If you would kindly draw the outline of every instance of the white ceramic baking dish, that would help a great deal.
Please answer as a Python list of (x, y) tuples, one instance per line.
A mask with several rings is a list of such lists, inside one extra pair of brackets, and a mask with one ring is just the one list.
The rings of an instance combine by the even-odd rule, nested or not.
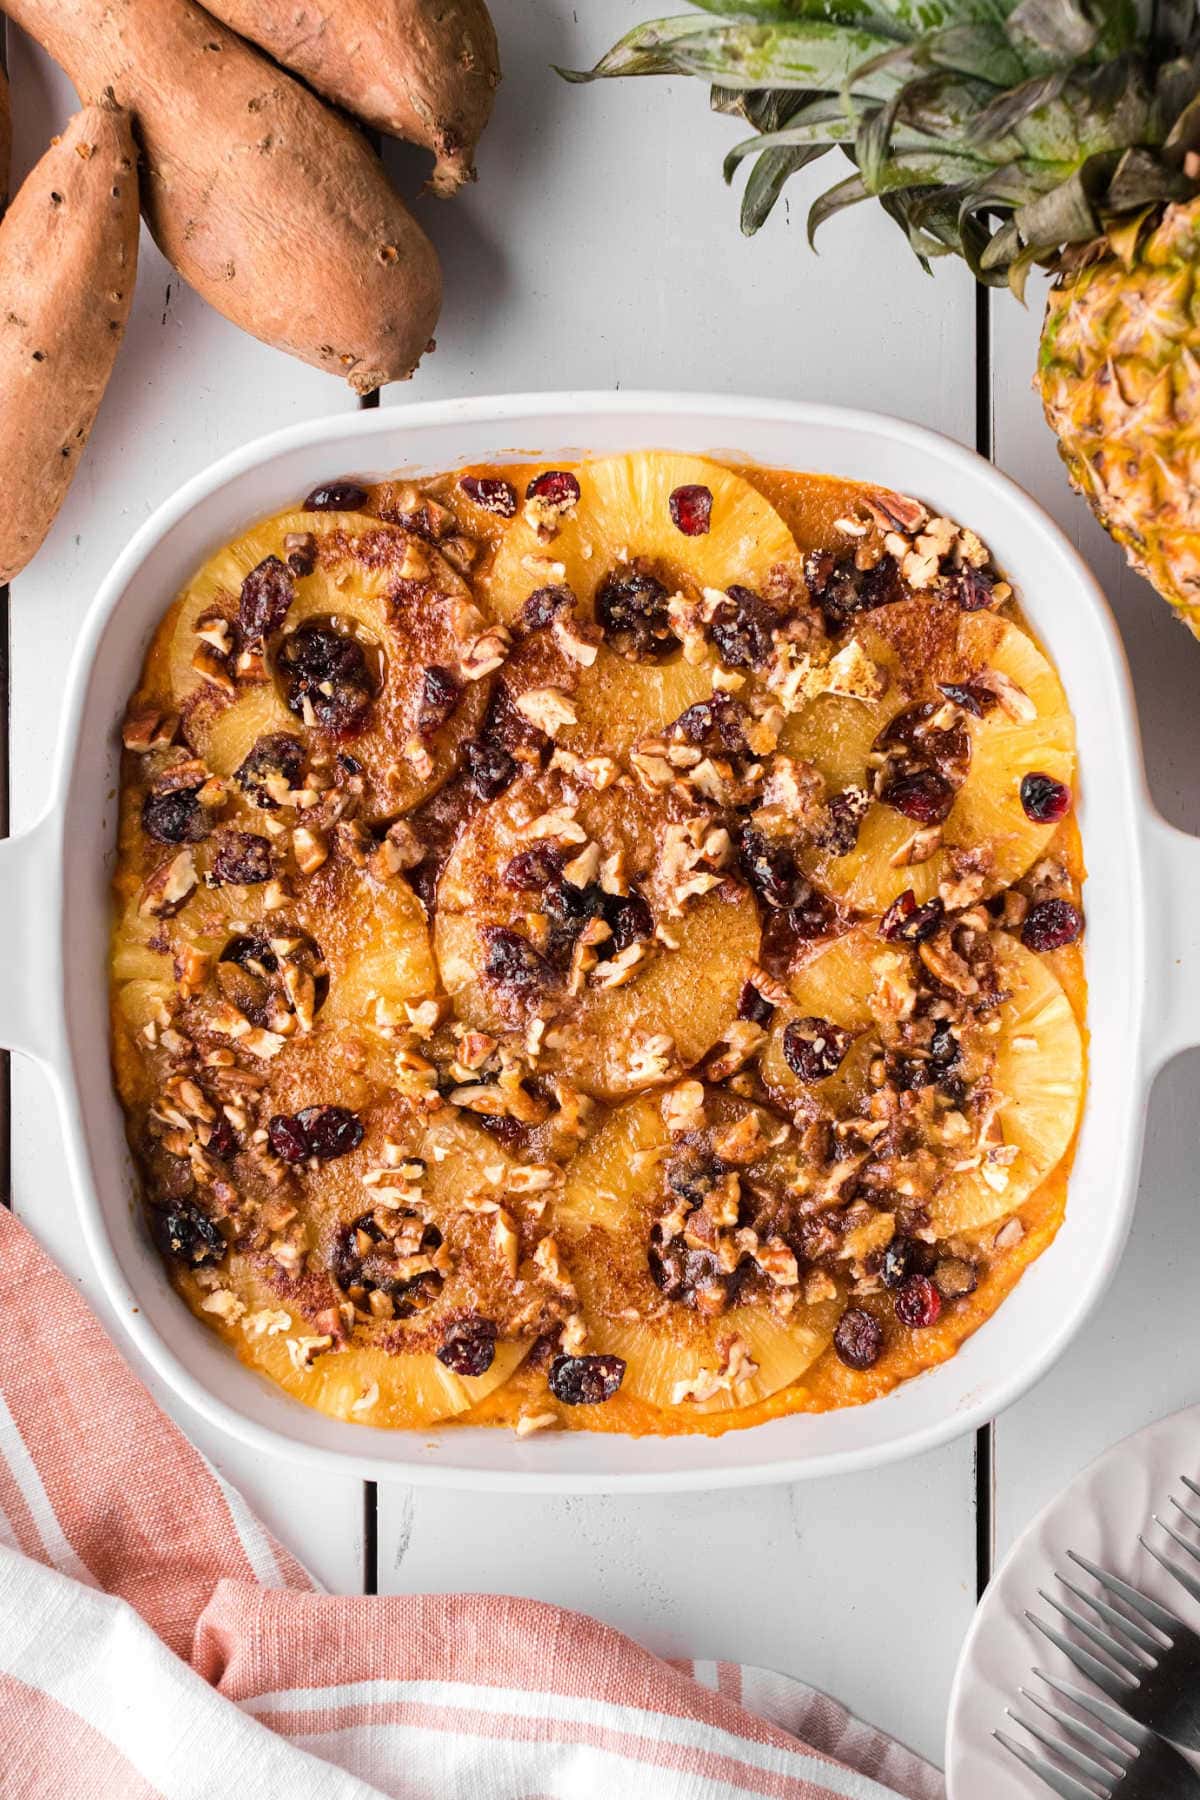
[[(825, 407), (722, 397), (585, 393), (439, 402), (358, 413), (290, 428), (233, 453), (190, 482), (139, 530), (96, 595), (81, 634), (67, 692), (55, 801), (33, 831), (0, 845), (0, 916), (6, 929), (0, 984), (0, 1041), (42, 1061), (58, 1093), (82, 1232), (118, 1314), (148, 1360), (196, 1410), (263, 1451), (378, 1478), (467, 1486), (587, 1491), (716, 1487), (846, 1472), (928, 1449), (989, 1419), (1031, 1385), (1063, 1351), (1113, 1275), (1129, 1227), (1149, 1082), (1175, 1050), (1200, 1040), (1200, 846), (1156, 817), (1145, 789), (1127, 671), (1107, 605), (1085, 565), (1035, 502), (971, 451), (895, 419)], [(108, 887), (114, 850), (119, 720), (156, 622), (185, 578), (215, 548), (256, 517), (287, 505), (330, 476), (438, 469), (520, 453), (554, 456), (662, 446), (860, 478), (910, 492), (978, 530), (1011, 580), (1063, 676), (1077, 719), (1081, 771), (1079, 813), (1086, 854), (1091, 1046), (1090, 1086), (1064, 1229), (1002, 1307), (952, 1361), (864, 1408), (789, 1418), (721, 1438), (630, 1439), (593, 1433), (545, 1434), (523, 1442), (497, 1429), (385, 1433), (319, 1416), (241, 1366), (175, 1297), (141, 1226), (119, 1109), (110, 1084), (106, 1008)]]

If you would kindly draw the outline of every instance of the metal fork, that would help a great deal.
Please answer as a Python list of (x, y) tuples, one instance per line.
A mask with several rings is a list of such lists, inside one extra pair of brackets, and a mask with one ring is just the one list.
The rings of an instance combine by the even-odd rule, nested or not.
[(1176, 1750), (1113, 1706), (1035, 1669), (1034, 1673), (1054, 1691), (1107, 1727), (1109, 1737), (1022, 1688), (1021, 1697), (1074, 1738), (1074, 1745), (1050, 1734), (1044, 1727), (1007, 1710), (1007, 1716), (1058, 1759), (1052, 1763), (1000, 1730), (993, 1734), (1003, 1747), (1063, 1800), (1200, 1800), (1200, 1778)]
[[(1072, 1551), (1069, 1558), (1142, 1621), (1138, 1621), (1057, 1573), (1058, 1582), (1107, 1626), (1107, 1631), (1042, 1589), (1040, 1598), (1110, 1660), (1105, 1661), (1029, 1611), (1028, 1620), (1130, 1718), (1184, 1748), (1200, 1749), (1200, 1637), (1168, 1610), (1136, 1588)], [(1146, 1544), (1151, 1555), (1200, 1597), (1200, 1584)], [(1172, 1533), (1190, 1554), (1192, 1548)]]

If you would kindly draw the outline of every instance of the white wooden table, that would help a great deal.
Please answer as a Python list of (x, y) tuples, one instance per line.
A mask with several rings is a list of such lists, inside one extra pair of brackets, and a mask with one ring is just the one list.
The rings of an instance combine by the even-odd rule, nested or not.
[[(1040, 498), (1091, 557), (1119, 615), (1134, 668), (1154, 796), (1173, 822), (1200, 830), (1200, 650), (1170, 620), (1070, 496), (1030, 386), (1038, 321), (1006, 296), (980, 301), (958, 266), (926, 279), (885, 217), (864, 208), (827, 228), (819, 260), (804, 247), (803, 212), (832, 160), (793, 182), (787, 203), (753, 244), (742, 241), (719, 161), (738, 124), (709, 115), (700, 84), (643, 82), (570, 90), (549, 65), (587, 63), (628, 25), (655, 12), (654, 0), (552, 0), (492, 0), (507, 75), (481, 157), (480, 185), (458, 201), (417, 206), (444, 259), (447, 295), (436, 352), (411, 386), (384, 391), (382, 405), (447, 395), (577, 386), (711, 389), (849, 403), (902, 414), (983, 449)], [(877, 1475), (717, 1496), (508, 1500), (312, 1478), (256, 1458), (159, 1397), (323, 1582), (340, 1591), (507, 1590), (597, 1613), (660, 1652), (757, 1661), (807, 1678), (937, 1758), (956, 1653), (992, 1558), (1075, 1471), (1117, 1436), (1197, 1396), (1200, 1312), (1195, 1302), (1196, 1061), (1169, 1068), (1152, 1099), (1139, 1221), (1121, 1273), (1101, 1310), (1057, 1370), (985, 1435)], [(46, 804), (63, 670), (97, 581), (135, 526), (185, 478), (231, 447), (275, 426), (356, 405), (348, 390), (239, 334), (185, 289), (145, 239), (134, 318), (81, 474), (42, 555), (15, 584), (10, 600), (12, 828), (28, 826)], [(51, 1094), (35, 1070), (12, 1068), (12, 1183), (15, 1208), (103, 1314), (77, 1235)], [(10, 28), (18, 175), (30, 165), (75, 104), (66, 79)], [(394, 166), (407, 193), (419, 184), (419, 158), (399, 150)]]

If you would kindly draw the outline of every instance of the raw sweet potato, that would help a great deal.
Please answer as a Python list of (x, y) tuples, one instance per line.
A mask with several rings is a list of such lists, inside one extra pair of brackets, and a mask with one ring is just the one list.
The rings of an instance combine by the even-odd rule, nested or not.
[(302, 86), (189, 0), (3, 0), (9, 16), (65, 67), (82, 95), (111, 91), (131, 113), (143, 156), (142, 205), (148, 224), (163, 253), (200, 294), (244, 330), (327, 371), (342, 374), (359, 393), (410, 375), (428, 344), (440, 307), (440, 271), (434, 250), (389, 183), (381, 164), (357, 130)]
[(473, 151), (488, 119), (500, 74), (496, 36), (484, 0), (206, 0), (207, 9), (341, 106), (379, 130), (428, 148), (437, 159), (429, 185), (437, 194), (448, 195), (474, 176)]
[(128, 113), (106, 102), (81, 111), (26, 178), (0, 227), (0, 583), (6, 582), (24, 566), (40, 546), (67, 492), (102, 399), (129, 313), (135, 281), (139, 224), (136, 155)]
[(7, 198), (10, 167), (11, 143), (11, 119), (8, 83), (4, 71), (0, 68), (0, 211), (2, 211)]

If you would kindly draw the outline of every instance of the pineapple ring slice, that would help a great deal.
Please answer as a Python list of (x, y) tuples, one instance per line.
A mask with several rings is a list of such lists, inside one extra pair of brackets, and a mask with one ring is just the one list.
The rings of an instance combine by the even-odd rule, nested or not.
[[(1003, 1144), (1018, 1151), (1012, 1163), (981, 1163), (969, 1146), (961, 1159), (974, 1165), (946, 1174), (931, 1203), (932, 1223), (941, 1236), (973, 1230), (1019, 1208), (1063, 1158), (1075, 1134), (1084, 1086), (1084, 1051), (1081, 1030), (1066, 994), (1050, 964), (1006, 933), (996, 932), (992, 938), (1000, 987), (1009, 996), (981, 1019), (968, 1022), (961, 1032), (963, 1074), (968, 1083), (986, 1075), (1000, 1101), (997, 1114)], [(868, 1066), (879, 1053), (870, 1004), (878, 967), (903, 953), (861, 929), (836, 939), (789, 978), (790, 1002), (775, 1011), (760, 1066), (765, 1085), (784, 1104), (806, 1097), (833, 1118), (847, 1116), (868, 1089)], [(820, 1082), (803, 1085), (783, 1057), (786, 1027), (799, 1016), (824, 1019), (856, 1036), (838, 1070)]]
[[(507, 1381), (524, 1360), (528, 1346), (513, 1342), (497, 1343), (493, 1363), (484, 1375), (474, 1378), (457, 1376), (432, 1353), (397, 1355), (369, 1346), (354, 1346), (331, 1355), (318, 1355), (309, 1368), (295, 1365), (287, 1342), (305, 1334), (289, 1330), (247, 1342), (236, 1325), (216, 1327), (244, 1363), (270, 1379), (300, 1402), (334, 1418), (382, 1429), (412, 1429), (430, 1426), (468, 1411)], [(276, 1310), (277, 1305), (269, 1295), (258, 1297), (263, 1310)], [(185, 1290), (192, 1284), (183, 1278)]]
[[(581, 501), (548, 544), (541, 544), (532, 525), (520, 514), (505, 531), (484, 587), (488, 602), (499, 619), (516, 620), (530, 594), (539, 587), (565, 582), (576, 596), (582, 618), (592, 618), (596, 589), (610, 573), (637, 558), (644, 561), (669, 590), (698, 595), (704, 588), (725, 589), (736, 583), (761, 593), (777, 582), (801, 584), (801, 558), (789, 528), (768, 501), (745, 479), (710, 459), (659, 452), (639, 452), (587, 462), (579, 470)], [(718, 659), (711, 649), (694, 664), (677, 651), (654, 662), (631, 661), (603, 645), (576, 702), (577, 722), (560, 733), (557, 742), (586, 755), (600, 750), (620, 754), (642, 737), (660, 732), (695, 702), (709, 698)], [(702, 535), (686, 536), (673, 524), (669, 497), (679, 487), (706, 486), (712, 494), (710, 530)]]
[[(653, 1224), (667, 1206), (660, 1169), (671, 1142), (658, 1102), (643, 1096), (611, 1114), (571, 1162), (557, 1216), (562, 1243), (576, 1286), (588, 1332), (588, 1351), (619, 1356), (626, 1363), (621, 1389), (654, 1406), (686, 1416), (730, 1411), (753, 1405), (797, 1381), (830, 1344), (842, 1307), (840, 1299), (799, 1306), (786, 1322), (760, 1304), (736, 1304), (718, 1317), (707, 1317), (685, 1305), (665, 1301), (650, 1272), (647, 1254)], [(733, 1338), (740, 1339), (749, 1357), (747, 1378), (720, 1387), (706, 1399), (674, 1398), (679, 1390), (719, 1370)]]
[(1047, 961), (1007, 936), (996, 939), (996, 953), (1002, 985), (1009, 995), (996, 1012), (1000, 1028), (991, 1045), (991, 1078), (1001, 1102), (998, 1114), (1004, 1145), (1018, 1149), (1015, 1160), (1007, 1166), (1007, 1183), (998, 1181), (996, 1168), (987, 1166), (956, 1172), (940, 1190), (933, 1205), (933, 1225), (942, 1235), (973, 1230), (1018, 1209), (1056, 1167), (1072, 1143), (1080, 1115), (1085, 1078), (1085, 1056), (1082, 1032), (1064, 989)]
[(676, 655), (660, 663), (634, 663), (599, 645), (596, 661), (580, 684), (573, 700), (576, 720), (558, 733), (555, 741), (570, 751), (586, 756), (600, 753), (623, 757), (643, 739), (659, 735), (694, 704), (709, 699), (713, 692), (712, 673), (715, 665), (708, 659), (697, 666)]
[[(467, 824), (441, 875), (433, 940), (441, 978), (458, 1017), (474, 1028), (498, 1035), (515, 1028), (521, 1010), (485, 972), (495, 931), (515, 932), (528, 944), (544, 899), (536, 889), (512, 888), (503, 877), (515, 857), (537, 845), (554, 845), (558, 839), (531, 835), (537, 822), (565, 815), (585, 841), (563, 843), (559, 854), (568, 861), (594, 844), (602, 859), (620, 853), (627, 881), (647, 904), (652, 925), (671, 932), (676, 949), (651, 941), (645, 959), (621, 985), (607, 987), (586, 979), (575, 997), (567, 992), (564, 974), (529, 993), (528, 1011), (550, 1021), (540, 1067), (559, 1071), (588, 1095), (611, 1101), (700, 1061), (733, 1021), (747, 968), (757, 955), (761, 932), (754, 899), (742, 885), (703, 894), (675, 910), (672, 835), (698, 814), (623, 784), (598, 792), (584, 786), (574, 789), (552, 774), (523, 777)], [(638, 1079), (632, 1066), (636, 1050), (665, 1038), (672, 1053), (659, 1075)], [(597, 876), (591, 876), (586, 889), (595, 894)]]
[[(924, 862), (905, 863), (902, 855), (922, 826), (878, 801), (866, 812), (854, 850), (840, 857), (811, 844), (801, 853), (805, 872), (826, 890), (856, 910), (881, 914), (901, 892), (911, 888), (919, 905), (937, 893), (940, 882), (953, 878), (949, 850), (989, 847), (995, 856), (985, 891), (993, 893), (1013, 883), (1045, 851), (1057, 827), (1029, 820), (1019, 800), (1023, 776), (1039, 771), (1070, 787), (1075, 771), (1074, 729), (1065, 693), (1051, 665), (1024, 631), (991, 613), (964, 614), (957, 628), (956, 665), (946, 678), (967, 683), (989, 670), (1013, 684), (1010, 709), (1033, 715), (1014, 717), (1004, 704), (995, 705), (980, 718), (964, 714), (971, 752), (970, 768), (942, 828), (942, 844)], [(852, 786), (870, 788), (872, 746), (894, 716), (924, 698), (941, 699), (935, 688), (928, 695), (905, 692), (897, 649), (882, 635), (888, 620), (879, 614), (859, 633), (868, 655), (892, 675), (888, 691), (877, 701), (825, 695), (786, 722), (779, 749), (817, 765), (831, 794)]]
[(180, 594), (151, 650), (143, 687), (170, 696), (171, 708), (181, 711), (187, 740), (215, 774), (230, 778), (262, 734), (287, 731), (329, 748), (327, 735), (290, 712), (272, 666), (277, 636), (268, 647), (268, 680), (239, 682), (232, 697), (203, 678), (194, 666), (197, 622), (210, 613), (237, 620), (242, 580), (269, 555), (285, 559), (289, 534), (309, 534), (317, 540), (317, 563), (311, 573), (294, 577), (294, 596), (282, 630), (289, 635), (306, 623), (336, 621), (339, 629), (359, 638), (379, 685), (363, 731), (344, 745), (363, 766), (368, 809), (378, 814), (405, 811), (436, 789), (451, 771), (459, 746), (479, 729), (487, 703), (487, 681), (463, 683), (453, 713), (421, 741), (430, 763), (403, 753), (417, 734), (427, 668), (457, 670), (466, 634), (479, 627), (470, 586), (431, 545), (400, 528), (362, 514), (288, 512), (263, 520), (206, 562)]
[(305, 935), (319, 948), (327, 971), (328, 991), (315, 1016), (312, 1031), (292, 1034), (273, 1062), (273, 1081), (286, 1080), (306, 1105), (304, 1079), (323, 1085), (322, 1058), (338, 1069), (349, 1058), (340, 1078), (351, 1097), (326, 1093), (324, 1099), (357, 1106), (372, 1087), (386, 1085), (393, 1072), (388, 1029), (406, 1021), (405, 1004), (417, 1004), (437, 991), (437, 973), (423, 907), (400, 875), (380, 883), (337, 856), (281, 910), (267, 912), (264, 886), (198, 886), (174, 918), (153, 919), (139, 912), (136, 895), (128, 901), (114, 928), (111, 957), (118, 1022), (130, 1033), (177, 1010), (180, 998), (175, 965), (187, 950), (208, 958), (202, 1002), (206, 1007), (220, 993), (216, 967), (231, 940), (245, 935), (280, 938)]
[[(583, 616), (591, 617), (595, 591), (615, 568), (642, 558), (670, 590), (723, 589), (738, 583), (761, 593), (779, 573), (800, 582), (801, 559), (792, 534), (776, 510), (745, 478), (707, 458), (654, 451), (642, 451), (589, 461), (578, 470), (582, 497), (548, 544), (543, 544), (523, 512), (506, 528), (484, 588), (496, 617), (515, 620), (531, 592), (555, 582), (565, 582), (574, 591)], [(712, 495), (710, 529), (699, 536), (686, 536), (673, 523), (669, 498), (676, 489), (695, 485), (707, 487)]]
[(437, 976), (423, 908), (403, 876), (378, 882), (337, 855), (278, 913), (266, 912), (263, 887), (198, 887), (174, 919), (157, 922), (177, 948), (190, 944), (217, 962), (231, 938), (246, 933), (283, 938), (294, 932), (306, 934), (319, 946), (328, 972), (328, 994), (316, 1023), (352, 1029), (387, 1028), (404, 1019), (403, 1004), (418, 1002), (435, 992)]
[[(319, 1324), (270, 1288), (247, 1258), (234, 1251), (222, 1269), (222, 1284), (247, 1310), (243, 1316), (227, 1321), (203, 1307), (205, 1293), (186, 1270), (177, 1275), (181, 1288), (204, 1322), (214, 1324), (243, 1361), (270, 1377), (299, 1399), (336, 1418), (392, 1429), (426, 1426), (468, 1410), (505, 1382), (526, 1356), (534, 1335), (520, 1315), (529, 1311), (529, 1289), (513, 1279), (510, 1263), (494, 1231), (494, 1214), (466, 1209), (476, 1195), (501, 1196), (513, 1164), (502, 1148), (466, 1119), (437, 1117), (414, 1130), (389, 1102), (363, 1117), (367, 1135), (359, 1149), (302, 1173), (307, 1213), (327, 1221), (319, 1232), (328, 1249), (339, 1223), (369, 1212), (378, 1187), (363, 1186), (363, 1172), (377, 1163), (383, 1138), (398, 1139), (427, 1163), (420, 1190), (420, 1216), (437, 1227), (450, 1254), (450, 1269), (437, 1296), (408, 1319), (358, 1319), (347, 1347), (314, 1355), (309, 1367), (299, 1363), (287, 1343), (320, 1332)], [(486, 1373), (476, 1377), (461, 1377), (441, 1362), (436, 1353), (448, 1327), (471, 1314), (488, 1318), (498, 1328), (494, 1359)], [(288, 1315), (288, 1327), (257, 1333), (252, 1315), (260, 1310)]]

